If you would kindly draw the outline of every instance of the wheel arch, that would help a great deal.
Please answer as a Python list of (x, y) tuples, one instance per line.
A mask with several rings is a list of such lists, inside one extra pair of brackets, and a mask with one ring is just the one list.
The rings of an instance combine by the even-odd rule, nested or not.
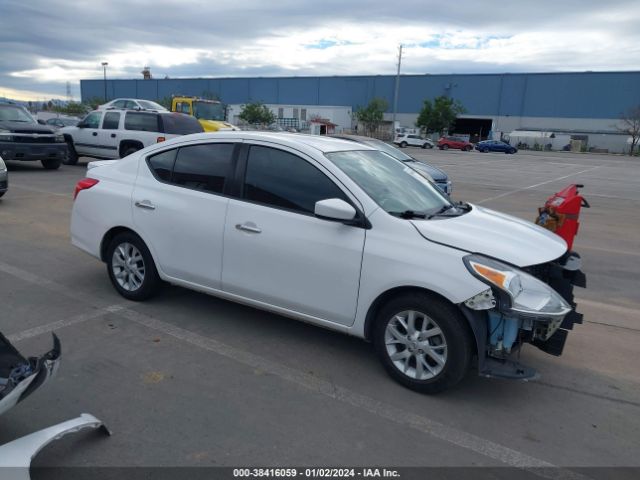
[(130, 227), (122, 225), (113, 227), (106, 232), (103, 236), (100, 245), (100, 259), (105, 263), (107, 259), (106, 256), (108, 247), (113, 238), (121, 233), (130, 233), (140, 238), (140, 239), (146, 246), (151, 254), (157, 269), (158, 269), (158, 265), (157, 258), (150, 244), (136, 231)]
[(120, 141), (120, 142), (118, 150), (119, 155), (121, 158), (125, 150), (129, 147), (138, 147), (138, 149), (140, 149), (144, 148), (144, 144), (140, 141), (138, 140), (128, 139), (124, 139)]
[[(364, 338), (368, 341), (370, 341), (376, 317), (381, 308), (390, 300), (397, 296), (408, 293), (418, 293), (426, 295), (447, 303), (459, 310), (459, 306), (451, 302), (448, 298), (437, 292), (423, 287), (411, 286), (400, 286), (391, 288), (382, 293), (373, 301), (366, 314), (364, 326)], [(468, 332), (472, 333), (471, 325)]]

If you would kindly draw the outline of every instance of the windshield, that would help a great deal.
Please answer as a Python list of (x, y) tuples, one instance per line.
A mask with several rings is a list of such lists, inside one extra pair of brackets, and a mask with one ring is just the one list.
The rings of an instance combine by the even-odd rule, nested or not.
[(197, 119), (213, 120), (224, 121), (225, 118), (223, 105), (219, 103), (212, 103), (197, 101), (193, 102), (193, 114)]
[(396, 148), (382, 141), (371, 139), (373, 140), (368, 140), (364, 143), (370, 146), (386, 153), (390, 155), (394, 158), (401, 161), (412, 161), (413, 158)]
[(166, 108), (155, 102), (151, 101), (142, 100), (138, 100), (138, 103), (142, 108), (150, 110), (166, 110)]
[(27, 111), (20, 107), (16, 106), (4, 106), (0, 108), (0, 121), (26, 122), (27, 123), (36, 123), (35, 121)]
[(412, 168), (382, 152), (366, 150), (364, 151), (354, 151), (334, 152), (325, 154), (331, 161), (355, 182), (361, 188), (382, 208), (390, 214), (409, 217), (401, 214), (409, 212), (428, 215), (440, 212), (453, 205), (439, 190)]

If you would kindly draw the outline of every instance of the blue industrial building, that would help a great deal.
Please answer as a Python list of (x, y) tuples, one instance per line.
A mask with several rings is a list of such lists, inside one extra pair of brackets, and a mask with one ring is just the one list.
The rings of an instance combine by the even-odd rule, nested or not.
[[(625, 111), (640, 104), (640, 71), (626, 72), (604, 72), (489, 74), (401, 75), (398, 105), (398, 118), (403, 125), (412, 125), (425, 99), (446, 95), (459, 100), (466, 109), (465, 118), (469, 120), (465, 128), (475, 128), (481, 124), (484, 131), (507, 132), (515, 129), (550, 130), (612, 136), (616, 131), (614, 125)], [(354, 109), (367, 104), (374, 96), (383, 98), (388, 101), (390, 113), (393, 103), (395, 76), (390, 75), (362, 76), (218, 78), (106, 80), (107, 98), (130, 97), (156, 100), (176, 94), (193, 95), (213, 94), (228, 104), (241, 104), (253, 101), (274, 105), (290, 105), (311, 106), (316, 105), (347, 106)], [(81, 80), (81, 95), (83, 100), (104, 97), (105, 83), (101, 80)]]

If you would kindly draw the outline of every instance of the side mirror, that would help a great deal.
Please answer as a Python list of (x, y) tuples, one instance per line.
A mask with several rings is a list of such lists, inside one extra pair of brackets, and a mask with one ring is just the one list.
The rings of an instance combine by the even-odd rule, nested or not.
[(46, 125), (46, 122), (45, 121), (41, 119), (37, 119), (37, 123), (41, 125)]
[(318, 217), (323, 219), (339, 221), (349, 221), (354, 219), (357, 213), (354, 207), (342, 200), (337, 198), (333, 198), (316, 202), (314, 210), (314, 214)]

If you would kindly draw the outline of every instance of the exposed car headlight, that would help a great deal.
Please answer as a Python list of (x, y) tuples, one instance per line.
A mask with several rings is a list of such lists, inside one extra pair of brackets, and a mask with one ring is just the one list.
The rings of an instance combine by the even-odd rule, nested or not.
[(464, 262), (471, 274), (485, 283), (498, 289), (505, 294), (510, 301), (510, 310), (525, 315), (556, 317), (564, 317), (571, 309), (570, 305), (554, 290), (543, 282), (523, 271), (493, 259), (474, 254), (464, 257)]

